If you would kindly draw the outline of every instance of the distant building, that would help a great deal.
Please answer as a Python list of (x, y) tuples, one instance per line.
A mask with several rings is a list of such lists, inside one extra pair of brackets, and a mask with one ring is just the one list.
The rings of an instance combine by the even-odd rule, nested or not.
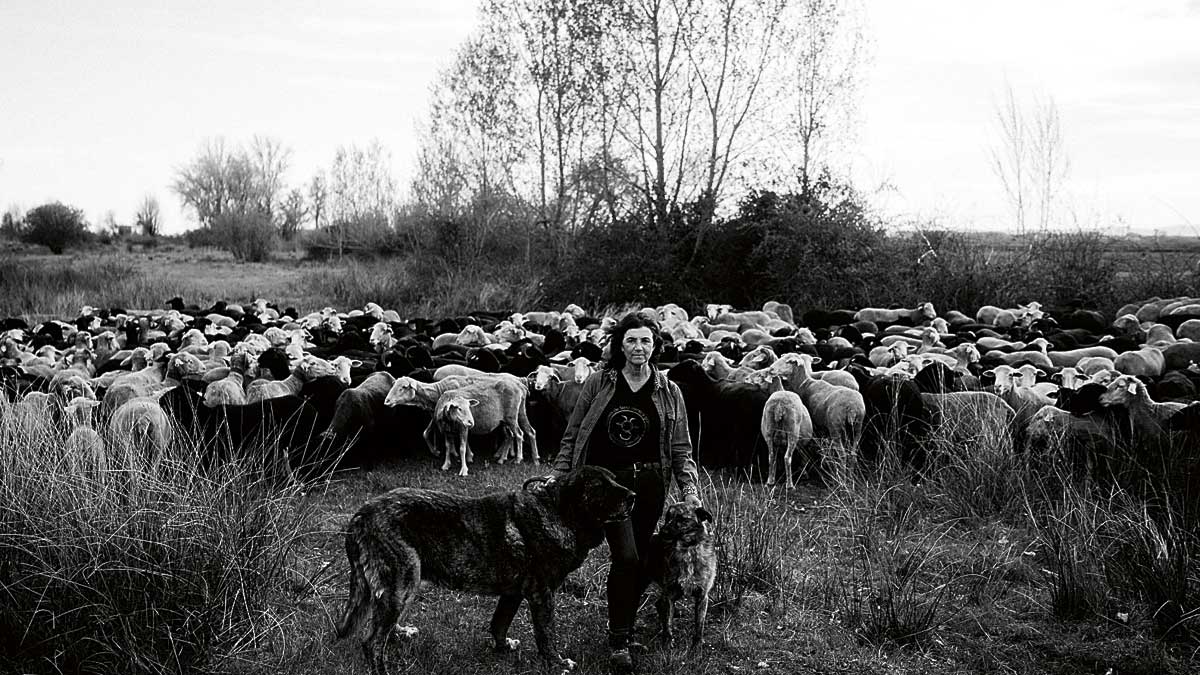
[(127, 237), (132, 235), (132, 225), (118, 225), (116, 229), (117, 229), (117, 236), (121, 238)]

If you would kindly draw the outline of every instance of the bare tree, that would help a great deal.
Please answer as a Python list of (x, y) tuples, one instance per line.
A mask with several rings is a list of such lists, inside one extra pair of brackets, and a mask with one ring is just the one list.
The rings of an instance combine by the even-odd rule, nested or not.
[(135, 216), (135, 222), (137, 226), (145, 236), (152, 237), (156, 237), (160, 234), (161, 224), (161, 216), (159, 204), (156, 197), (152, 195), (146, 195), (139, 206)]
[[(452, 222), (460, 229), (458, 235), (463, 255), (469, 257), (479, 253), (504, 216), (513, 214), (512, 208), (518, 201), (517, 177), (524, 164), (528, 148), (528, 124), (518, 100), (520, 75), (517, 56), (510, 40), (496, 25), (485, 24), (481, 31), (471, 36), (459, 49), (452, 65), (441, 73), (433, 88), (429, 122), (422, 140), (420, 159), (423, 170), (418, 176), (414, 191), (418, 198), (430, 200), (421, 207), (442, 222)], [(462, 213), (438, 213), (434, 208), (462, 208)]]
[(391, 154), (375, 139), (365, 148), (352, 145), (338, 148), (330, 172), (328, 182), (329, 204), (329, 218), (334, 221), (357, 221), (369, 217), (382, 217), (386, 219), (394, 206), (396, 185), (390, 169)]
[[(712, 0), (704, 4), (697, 31), (683, 34), (684, 43), (700, 94), (706, 139), (699, 195), (703, 212), (688, 265), (692, 263), (702, 246), (706, 231), (710, 225), (732, 161), (745, 149), (742, 138), (748, 127), (763, 122), (760, 115), (771, 107), (771, 101), (763, 98), (779, 93), (777, 85), (783, 78), (773, 77), (772, 67), (779, 53), (791, 48), (792, 34), (782, 22), (790, 0)], [(763, 133), (770, 125), (758, 124), (756, 131)]]
[(202, 226), (210, 226), (214, 220), (228, 210), (230, 195), (228, 176), (229, 172), (230, 154), (226, 149), (224, 138), (218, 138), (207, 141), (201, 150), (200, 155), (189, 164), (177, 170), (176, 178), (172, 186), (173, 191), (179, 196), (185, 207), (189, 207), (195, 212), (197, 219)]
[(796, 104), (793, 122), (799, 150), (797, 172), (802, 194), (808, 196), (831, 134), (840, 119), (849, 115), (855, 104), (855, 94), (865, 56), (865, 41), (859, 17), (846, 0), (799, 0), (796, 11), (794, 43), (792, 51), (795, 63)]
[(252, 166), (258, 203), (258, 210), (270, 216), (275, 216), (275, 206), (280, 194), (284, 191), (284, 175), (289, 167), (291, 150), (283, 146), (278, 139), (255, 135), (252, 139), (246, 154)]
[(329, 196), (328, 184), (324, 171), (318, 170), (311, 180), (308, 190), (308, 197), (311, 207), (314, 229), (320, 229), (323, 222), (323, 218), (326, 214), (326, 207)]
[(299, 188), (293, 188), (288, 192), (279, 205), (278, 209), (279, 215), (277, 228), (280, 236), (285, 240), (289, 241), (294, 238), (304, 220), (308, 217), (309, 209), (306, 203), (304, 194)]
[(1006, 84), (1005, 99), (994, 108), (1000, 136), (1000, 144), (992, 149), (992, 168), (1001, 183), (1013, 214), (1017, 233), (1024, 233), (1026, 228), (1026, 212), (1029, 200), (1030, 182), (1027, 174), (1030, 158), (1030, 150), (1028, 146), (1028, 128), (1011, 86)]
[(227, 149), (224, 139), (219, 138), (206, 142), (197, 158), (178, 170), (172, 187), (185, 206), (193, 209), (201, 226), (210, 226), (219, 217), (227, 213), (242, 214), (256, 212), (271, 217), (279, 194), (283, 188), (282, 177), (287, 168), (290, 152), (276, 140), (255, 136), (248, 149)]
[(1069, 171), (1069, 159), (1066, 151), (1060, 116), (1054, 99), (1035, 97), (1033, 104), (1027, 109), (1020, 103), (1010, 84), (1006, 84), (1003, 100), (995, 106), (999, 142), (991, 151), (993, 171), (1000, 181), (1012, 212), (1018, 233), (1025, 233), (1029, 224), (1030, 214), (1036, 208), (1038, 230), (1048, 229), (1054, 217), (1056, 205)]
[(580, 148), (586, 144), (588, 111), (594, 104), (607, 69), (603, 67), (602, 40), (606, 26), (612, 23), (614, 3), (603, 0), (489, 0), (488, 12), (501, 31), (508, 30), (516, 34), (521, 47), (517, 55), (535, 92), (533, 110), (538, 179), (539, 218), (551, 228), (558, 228), (568, 216), (565, 212), (571, 199), (569, 175)]
[(689, 152), (691, 117), (694, 109), (696, 84), (685, 53), (685, 36), (695, 30), (699, 15), (700, 0), (627, 0), (619, 17), (617, 34), (619, 39), (608, 56), (614, 59), (615, 74), (623, 81), (625, 95), (618, 119), (617, 133), (630, 150), (640, 167), (641, 179), (638, 183), (656, 228), (665, 227), (671, 206), (678, 202), (685, 183), (685, 176), (691, 167)]
[(1039, 212), (1039, 229), (1046, 230), (1054, 219), (1058, 202), (1069, 172), (1069, 158), (1066, 151), (1060, 116), (1053, 97), (1044, 99), (1035, 99), (1033, 117), (1030, 122), (1031, 142), (1030, 152)]
[(328, 218), (336, 236), (339, 256), (343, 255), (349, 245), (368, 246), (377, 241), (387, 228), (394, 209), (396, 186), (390, 167), (390, 153), (375, 139), (365, 148), (353, 146), (338, 148), (328, 178)]

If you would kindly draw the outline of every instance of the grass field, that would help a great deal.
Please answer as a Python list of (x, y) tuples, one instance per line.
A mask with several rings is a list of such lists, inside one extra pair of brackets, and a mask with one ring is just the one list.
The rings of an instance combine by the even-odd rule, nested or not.
[[(638, 660), (643, 673), (1005, 673), (1118, 674), (1193, 673), (1200, 670), (1200, 572), (1194, 513), (1172, 521), (1155, 515), (1148, 502), (1118, 488), (1101, 488), (1049, 458), (1018, 458), (1005, 450), (1006, 439), (984, 437), (965, 447), (939, 444), (936, 468), (915, 485), (904, 472), (887, 466), (866, 474), (840, 471), (825, 484), (809, 481), (788, 492), (729, 472), (703, 473), (703, 499), (716, 515), (720, 562), (704, 651), (690, 658), (682, 647), (655, 649)], [(421, 448), (396, 448), (396, 460), (377, 470), (344, 473), (299, 489), (263, 483), (251, 467), (234, 467), (214, 477), (183, 453), (176, 469), (149, 471), (128, 461), (102, 470), (64, 454), (61, 437), (0, 427), (0, 672), (111, 672), (362, 673), (366, 667), (354, 643), (332, 643), (332, 629), (346, 596), (346, 565), (340, 532), (350, 515), (368, 497), (396, 486), (416, 485), (472, 494), (519, 487), (524, 478), (545, 473), (547, 467), (476, 464), (465, 479), (443, 471)], [(426, 298), (414, 290), (435, 284), (400, 268), (303, 262), (293, 256), (262, 264), (235, 264), (222, 253), (175, 248), (149, 252), (36, 256), (21, 251), (0, 259), (0, 315), (71, 317), (84, 304), (150, 308), (177, 294), (194, 303), (262, 297), (308, 310), (328, 305), (349, 309), (385, 290), (408, 304), (380, 303), (406, 312), (432, 312), (443, 303), (519, 302), (531, 282), (493, 279), (491, 290), (469, 278)], [(506, 673), (539, 671), (527, 611), (519, 613), (511, 634), (523, 642), (516, 655), (493, 655), (486, 629), (495, 601), (430, 587), (408, 619), (421, 630), (414, 639), (396, 638), (388, 648), (391, 673)], [(602, 545), (559, 593), (558, 620), (563, 652), (579, 662), (578, 673), (606, 673), (604, 591), (607, 551)], [(639, 615), (639, 637), (653, 638), (653, 604), (647, 601)], [(680, 608), (676, 634), (687, 636), (690, 608)]]

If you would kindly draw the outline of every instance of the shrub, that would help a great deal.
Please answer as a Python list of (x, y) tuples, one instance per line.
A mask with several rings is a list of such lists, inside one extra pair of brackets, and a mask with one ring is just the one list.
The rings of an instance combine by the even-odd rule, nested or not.
[(245, 213), (224, 214), (215, 218), (210, 228), (218, 246), (228, 251), (239, 261), (254, 262), (262, 262), (268, 259), (275, 246), (276, 230), (268, 214), (255, 211)]
[(22, 240), (28, 243), (47, 246), (55, 254), (61, 254), (66, 248), (82, 242), (87, 238), (86, 224), (81, 211), (58, 202), (54, 202), (34, 208), (26, 214)]

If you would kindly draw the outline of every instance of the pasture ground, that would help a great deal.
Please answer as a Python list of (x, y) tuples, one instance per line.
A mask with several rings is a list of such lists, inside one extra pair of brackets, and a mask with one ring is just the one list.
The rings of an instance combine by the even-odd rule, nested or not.
[[(703, 652), (690, 659), (682, 646), (648, 653), (639, 659), (642, 673), (985, 673), (1124, 674), (1189, 673), (1200, 671), (1194, 604), (1166, 631), (1157, 619), (1164, 604), (1151, 595), (1116, 583), (1104, 565), (1112, 523), (1125, 523), (1131, 547), (1155, 525), (1136, 522), (1137, 502), (1127, 495), (1100, 495), (1092, 485), (1069, 485), (1061, 472), (1014, 459), (996, 448), (997, 438), (979, 438), (968, 448), (949, 448), (941, 468), (916, 485), (899, 472), (834, 477), (825, 484), (806, 480), (790, 492), (729, 472), (704, 473), (703, 497), (717, 516), (721, 564)], [(212, 672), (334, 674), (366, 672), (355, 642), (332, 643), (332, 629), (346, 597), (346, 565), (340, 532), (350, 514), (369, 496), (401, 485), (418, 485), (466, 493), (518, 488), (525, 478), (545, 473), (546, 467), (474, 464), (467, 479), (445, 472), (422, 449), (397, 448), (398, 459), (377, 469), (339, 474), (293, 498), (306, 527), (293, 545), (287, 581), (273, 590), (282, 619), (260, 639), (205, 669)], [(201, 305), (222, 298), (247, 301), (259, 296), (308, 310), (330, 305), (349, 309), (346, 298), (372, 290), (337, 285), (365, 280), (360, 271), (288, 256), (265, 264), (236, 264), (223, 252), (164, 247), (154, 251), (31, 257), (27, 251), (0, 255), (0, 314), (66, 317), (85, 304), (149, 308), (176, 294)], [(515, 656), (491, 653), (486, 628), (495, 601), (429, 587), (407, 620), (420, 628), (418, 637), (393, 639), (388, 656), (392, 673), (538, 673), (528, 612), (522, 608), (511, 633), (523, 643)], [(558, 620), (563, 652), (577, 661), (580, 674), (607, 672), (603, 589), (607, 554), (603, 544), (559, 591)], [(1162, 554), (1180, 564), (1183, 595), (1200, 584), (1193, 548), (1163, 545)], [(652, 640), (654, 606), (648, 600), (639, 615), (640, 637)], [(689, 635), (690, 607), (677, 612), (676, 636)], [(424, 299), (423, 303), (480, 301), (478, 295)], [(514, 283), (494, 298), (519, 300), (521, 284)], [(53, 672), (53, 665), (20, 663), (18, 671)], [(413, 286), (418, 280), (369, 280)]]

